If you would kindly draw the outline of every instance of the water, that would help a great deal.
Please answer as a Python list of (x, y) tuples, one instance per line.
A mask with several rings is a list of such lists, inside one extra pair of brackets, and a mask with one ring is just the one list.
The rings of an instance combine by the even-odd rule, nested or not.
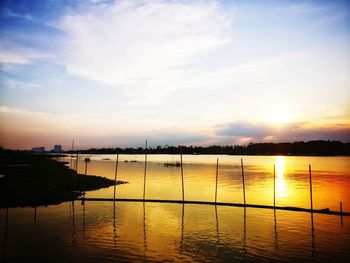
[[(160, 261), (211, 262), (215, 261), (230, 262), (267, 262), (271, 261), (290, 262), (310, 261), (315, 262), (348, 262), (350, 258), (350, 217), (345, 217), (286, 211), (247, 208), (173, 204), (157, 203), (134, 203), (86, 202), (84, 206), (76, 201), (53, 206), (33, 208), (0, 209), (0, 239), (3, 245), (0, 261), (30, 261), (47, 262), (66, 261), (70, 262), (113, 261)], [(339, 210), (339, 201), (343, 201), (343, 209), (349, 212), (350, 168), (349, 157), (250, 157), (244, 156), (246, 178), (247, 202), (258, 204), (273, 204), (273, 163), (276, 162), (276, 204), (309, 207), (310, 203), (309, 192), (308, 163), (312, 165), (313, 175), (314, 207)], [(218, 202), (243, 202), (240, 163), (240, 156), (184, 156), (185, 196), (186, 200), (199, 200), (214, 201), (215, 173), (216, 158), (219, 158)], [(163, 163), (167, 161), (177, 161), (179, 157), (153, 155), (148, 157), (146, 197), (152, 199), (182, 199), (180, 167), (164, 167)], [(144, 156), (122, 155), (117, 177), (130, 183), (117, 186), (117, 197), (134, 198), (141, 198), (143, 191)], [(88, 167), (88, 173), (114, 178), (115, 166), (115, 156), (90, 156), (92, 160)], [(87, 193), (87, 197), (113, 197), (113, 187)], [(85, 168), (82, 160), (79, 164), (80, 173)], [(139, 160), (132, 163), (123, 160)]]

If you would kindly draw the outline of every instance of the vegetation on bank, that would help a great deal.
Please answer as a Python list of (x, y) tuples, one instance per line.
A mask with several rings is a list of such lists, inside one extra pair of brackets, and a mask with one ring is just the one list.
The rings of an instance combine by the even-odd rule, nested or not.
[[(67, 167), (63, 162), (59, 162), (55, 160), (53, 155), (49, 155), (33, 154), (28, 152), (16, 151), (11, 151), (0, 149), (0, 207), (34, 206), (54, 204), (60, 203), (64, 201), (72, 200), (82, 195), (84, 188), (84, 182), (86, 191), (109, 187), (114, 185), (114, 181), (103, 177), (90, 175), (86, 176), (81, 174), (78, 174), (73, 170)], [(118, 181), (117, 184), (121, 184), (126, 182)], [(74, 190), (74, 183), (76, 186)]]
[(245, 146), (233, 145), (226, 146), (214, 145), (206, 147), (198, 146), (170, 146), (166, 145), (165, 147), (159, 146), (152, 148), (147, 148), (147, 150), (141, 147), (137, 148), (110, 148), (92, 149), (79, 151), (80, 153), (93, 154), (114, 154), (118, 153), (123, 154), (143, 154), (146, 152), (149, 154), (215, 154), (242, 155), (293, 155), (297, 156), (301, 155), (310, 156), (323, 156), (350, 155), (350, 143), (344, 143), (337, 141), (310, 141), (306, 142), (300, 141), (301, 142), (287, 143), (251, 143)]

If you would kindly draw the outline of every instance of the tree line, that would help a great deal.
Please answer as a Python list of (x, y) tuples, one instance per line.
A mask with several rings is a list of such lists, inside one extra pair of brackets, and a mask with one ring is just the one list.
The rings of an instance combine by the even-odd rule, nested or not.
[(337, 141), (323, 141), (319, 140), (317, 141), (310, 141), (306, 142), (302, 141), (290, 143), (289, 142), (281, 143), (251, 143), (247, 145), (231, 145), (223, 146), (219, 145), (203, 146), (183, 146), (185, 145), (171, 146), (167, 145), (165, 146), (149, 147), (146, 149), (142, 147), (132, 148), (93, 148), (86, 150), (79, 150), (80, 153), (93, 154), (143, 154), (147, 152), (149, 154), (215, 154), (238, 155), (302, 155), (325, 156), (350, 155), (350, 143), (344, 143)]

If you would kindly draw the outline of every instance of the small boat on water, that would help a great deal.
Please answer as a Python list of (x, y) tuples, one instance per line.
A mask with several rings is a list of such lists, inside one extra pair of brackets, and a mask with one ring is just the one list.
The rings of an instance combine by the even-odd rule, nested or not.
[(167, 167), (180, 167), (181, 165), (181, 163), (179, 162), (168, 162), (164, 163), (164, 166)]

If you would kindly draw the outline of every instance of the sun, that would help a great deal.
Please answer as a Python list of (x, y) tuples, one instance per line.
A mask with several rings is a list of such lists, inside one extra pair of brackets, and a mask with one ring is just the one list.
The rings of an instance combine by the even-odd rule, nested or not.
[(281, 111), (280, 112), (276, 112), (272, 114), (268, 117), (269, 122), (271, 122), (275, 124), (279, 125), (287, 123), (291, 120), (291, 115), (288, 113)]

